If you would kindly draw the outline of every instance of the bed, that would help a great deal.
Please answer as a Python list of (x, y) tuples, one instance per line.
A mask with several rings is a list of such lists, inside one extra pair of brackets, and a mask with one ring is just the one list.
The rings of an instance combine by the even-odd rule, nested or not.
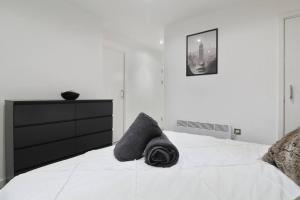
[(217, 139), (212, 137), (165, 131), (170, 140), (176, 145), (180, 153), (178, 164), (170, 168), (157, 168), (146, 165), (143, 159), (127, 162), (118, 162), (113, 155), (113, 146), (97, 150), (90, 151), (82, 155), (33, 170), (15, 177), (0, 191), (0, 200), (155, 200), (193, 200), (197, 199), (212, 200), (281, 200), (292, 200), (300, 196), (300, 187), (272, 165), (262, 162), (261, 158), (270, 146), (229, 140)]

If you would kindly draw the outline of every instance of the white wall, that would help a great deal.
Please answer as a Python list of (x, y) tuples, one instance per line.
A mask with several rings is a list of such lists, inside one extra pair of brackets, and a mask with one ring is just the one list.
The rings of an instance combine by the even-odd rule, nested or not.
[(164, 103), (163, 98), (164, 88), (160, 81), (163, 80), (163, 75), (161, 71), (163, 69), (162, 56), (162, 52), (144, 46), (123, 36), (109, 33), (104, 33), (103, 40), (104, 45), (114, 49), (116, 49), (125, 53), (125, 132), (140, 112), (144, 112), (148, 114), (152, 117), (163, 127), (163, 123), (162, 118), (164, 114)]
[(71, 5), (55, 0), (48, 1), (30, 0), (23, 1), (9, 0), (2, 0), (0, 3), (0, 105), (0, 168), (0, 180), (4, 179), (3, 130), (3, 104), (5, 99), (60, 99), (60, 92), (67, 90), (72, 89), (81, 93), (81, 98), (102, 98), (102, 93), (104, 84), (101, 83), (102, 69), (102, 64), (101, 53), (102, 45), (101, 32), (92, 17)]
[[(166, 29), (165, 38), (165, 110), (166, 120), (165, 124), (167, 129), (176, 130), (176, 120), (178, 119), (229, 124), (242, 129), (242, 135), (237, 139), (272, 144), (279, 136), (278, 124), (279, 112), (279, 74), (281, 65), (279, 61), (280, 49), (280, 35), (281, 17), (284, 13), (294, 9), (300, 8), (300, 2), (290, 0), (286, 1), (263, 1), (255, 3), (232, 6), (212, 13), (169, 25)], [(219, 72), (215, 75), (185, 77), (186, 35), (207, 30), (219, 27)]]

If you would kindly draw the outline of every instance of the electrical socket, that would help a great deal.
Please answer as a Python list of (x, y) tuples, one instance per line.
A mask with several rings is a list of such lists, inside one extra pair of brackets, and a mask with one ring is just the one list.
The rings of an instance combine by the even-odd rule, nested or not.
[(241, 135), (241, 129), (236, 129), (235, 127), (234, 132), (234, 134), (237, 135)]

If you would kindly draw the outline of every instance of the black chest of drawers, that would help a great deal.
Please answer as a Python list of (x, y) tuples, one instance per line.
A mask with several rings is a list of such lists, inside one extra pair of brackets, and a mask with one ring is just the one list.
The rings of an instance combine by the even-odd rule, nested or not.
[(16, 175), (41, 166), (81, 154), (87, 151), (108, 146), (112, 144), (112, 113), (113, 107), (112, 100), (80, 100), (76, 101), (5, 101), (5, 145), (6, 177), (8, 181)]

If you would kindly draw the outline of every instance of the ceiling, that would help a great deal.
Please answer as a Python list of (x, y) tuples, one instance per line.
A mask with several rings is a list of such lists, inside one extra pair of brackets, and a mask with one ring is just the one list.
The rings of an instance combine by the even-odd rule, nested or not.
[(122, 35), (141, 44), (157, 49), (161, 49), (160, 39), (163, 39), (163, 30), (166, 25), (191, 16), (196, 16), (233, 3), (249, 1), (250, 0), (69, 0), (99, 17), (99, 21), (105, 31)]

